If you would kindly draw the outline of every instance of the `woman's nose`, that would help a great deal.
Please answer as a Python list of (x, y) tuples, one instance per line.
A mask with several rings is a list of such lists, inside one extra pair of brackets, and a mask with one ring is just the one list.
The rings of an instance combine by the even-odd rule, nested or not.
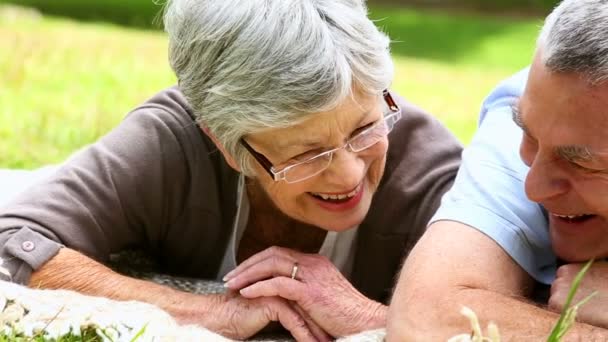
[(346, 149), (341, 149), (341, 150), (334, 152), (331, 164), (325, 172), (325, 176), (329, 178), (332, 183), (344, 185), (345, 188), (351, 187), (353, 188), (359, 184), (363, 178), (366, 167), (365, 160), (358, 155), (359, 154)]

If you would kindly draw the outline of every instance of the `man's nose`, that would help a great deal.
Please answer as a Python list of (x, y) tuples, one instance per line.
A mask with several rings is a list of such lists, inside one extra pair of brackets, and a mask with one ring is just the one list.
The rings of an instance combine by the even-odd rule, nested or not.
[(529, 164), (530, 168), (525, 180), (525, 190), (528, 197), (532, 201), (541, 203), (555, 198), (566, 193), (569, 188), (569, 181), (561, 167), (552, 156), (545, 153), (537, 153)]

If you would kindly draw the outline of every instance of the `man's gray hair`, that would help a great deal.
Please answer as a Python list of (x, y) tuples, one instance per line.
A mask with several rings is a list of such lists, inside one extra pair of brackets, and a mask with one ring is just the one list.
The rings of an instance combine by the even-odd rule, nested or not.
[(538, 40), (538, 49), (541, 54), (542, 61), (549, 70), (556, 72), (574, 72), (583, 74), (591, 84), (596, 84), (608, 80), (608, 0), (566, 0), (561, 2), (547, 18)]
[(389, 51), (389, 39), (368, 18), (364, 0), (169, 0), (164, 14), (164, 25), (169, 37), (169, 55), (170, 63), (179, 81), (180, 88), (195, 111), (198, 122), (209, 130), (235, 159), (245, 174), (251, 174), (248, 154), (238, 143), (245, 135), (271, 128), (288, 127), (302, 120), (309, 114), (332, 109), (353, 94), (354, 90), (378, 95), (392, 82), (393, 66)]

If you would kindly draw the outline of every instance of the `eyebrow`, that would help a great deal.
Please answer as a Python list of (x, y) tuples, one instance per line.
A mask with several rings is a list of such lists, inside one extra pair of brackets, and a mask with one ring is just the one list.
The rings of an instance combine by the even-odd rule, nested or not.
[(526, 134), (530, 135), (528, 130), (521, 117), (521, 111), (519, 107), (519, 101), (517, 101), (517, 102), (511, 105), (512, 119), (515, 124), (523, 130)]
[[(317, 140), (309, 140), (297, 141), (286, 139), (279, 142), (275, 142), (275, 146), (279, 149), (282, 150), (295, 147), (301, 148), (305, 148), (307, 150), (314, 149), (322, 147), (327, 147)], [(358, 128), (361, 123), (373, 112), (373, 109), (361, 113), (359, 120), (355, 125), (354, 132)], [(305, 138), (309, 139), (310, 137)]]
[(567, 145), (563, 146), (559, 146), (555, 148), (555, 153), (565, 160), (572, 162), (590, 162), (595, 159), (594, 155), (589, 148), (585, 146), (575, 145)]
[(278, 150), (282, 150), (295, 147), (304, 147), (308, 149), (312, 149), (316, 148), (321, 147), (321, 145), (319, 141), (312, 140), (296, 141), (287, 139), (275, 142), (275, 146)]
[[(576, 145), (562, 145), (554, 148), (554, 152), (563, 159), (570, 162), (589, 162), (594, 160), (596, 156), (592, 152), (590, 148), (586, 146)], [(519, 101), (511, 106), (512, 114), (512, 119), (514, 123), (524, 131), (524, 133), (534, 139), (533, 135), (531, 135), (527, 127), (523, 121), (519, 105)]]

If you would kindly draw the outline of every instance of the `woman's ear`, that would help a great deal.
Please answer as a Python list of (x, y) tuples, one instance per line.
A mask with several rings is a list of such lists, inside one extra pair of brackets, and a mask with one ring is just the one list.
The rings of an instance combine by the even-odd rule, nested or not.
[(200, 126), (202, 130), (212, 141), (218, 149), (222, 154), (229, 166), (231, 167), (238, 172), (242, 172), (240, 168), (233, 157), (226, 150), (223, 145), (219, 141), (215, 135), (209, 131), (208, 127), (204, 126), (206, 125), (201, 124)]

